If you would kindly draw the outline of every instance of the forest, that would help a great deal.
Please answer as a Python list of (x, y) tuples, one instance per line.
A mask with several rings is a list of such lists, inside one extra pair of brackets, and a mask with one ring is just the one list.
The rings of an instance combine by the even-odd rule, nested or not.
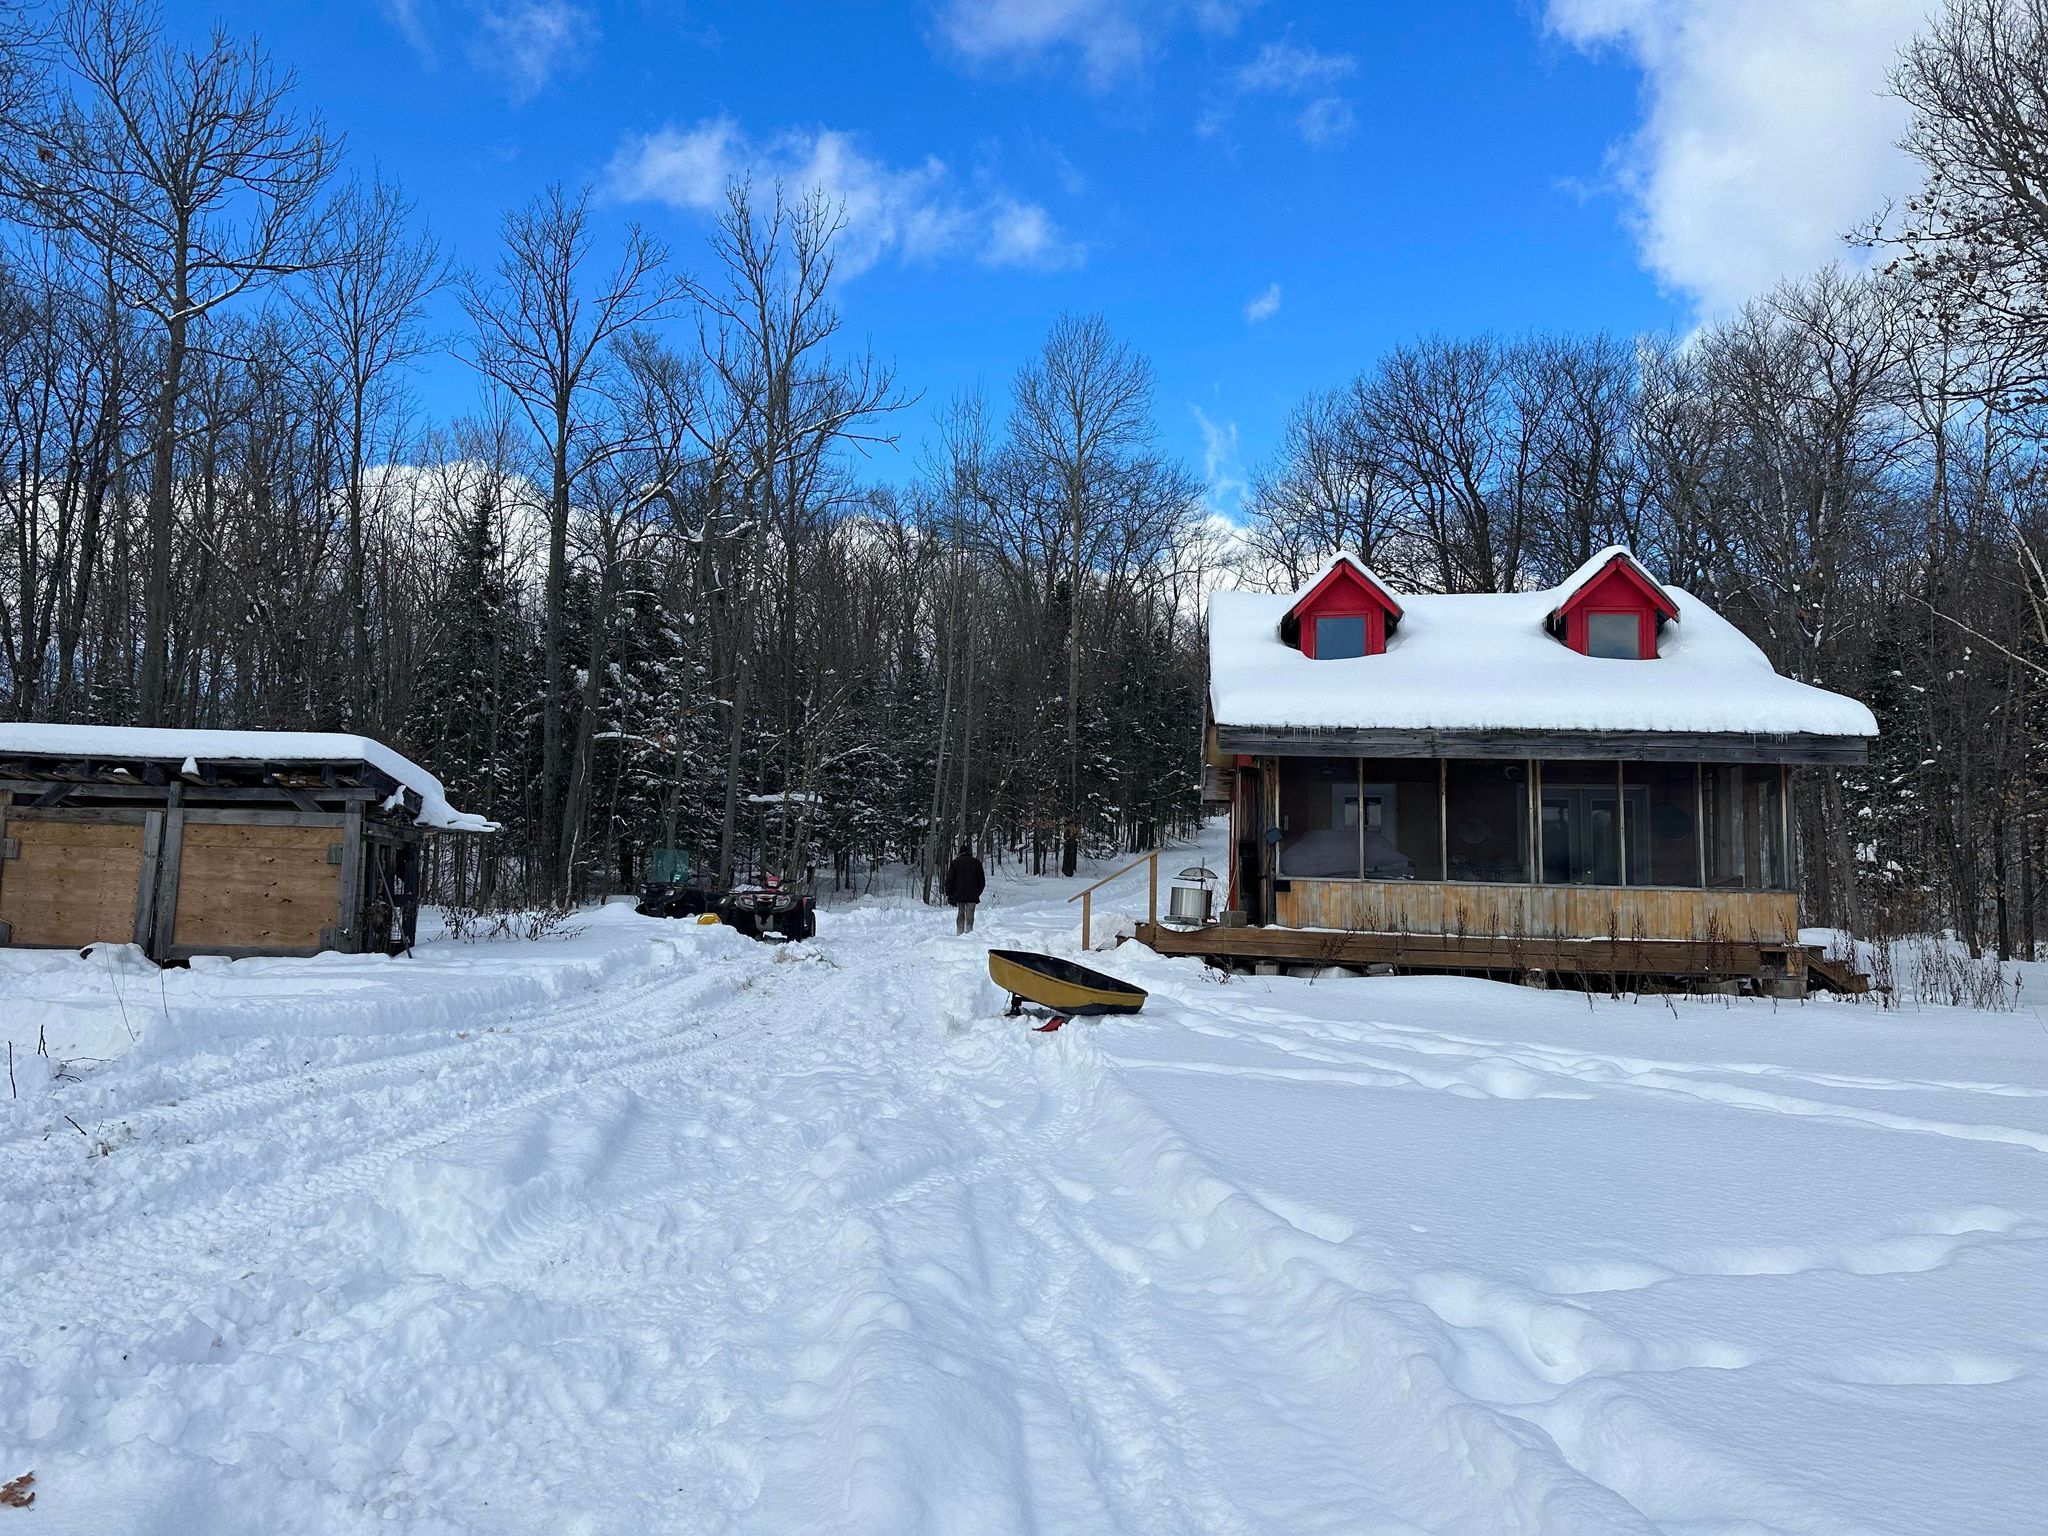
[[(1976, 952), (2041, 954), (2048, 892), (2048, 0), (1948, 0), (1895, 66), (1922, 190), (1844, 234), (1843, 257), (1683, 336), (1430, 333), (1305, 391), (1240, 517), (1220, 515), (1199, 478), (1163, 448), (1151, 368), (1103, 315), (1047, 315), (1042, 346), (1006, 365), (1007, 386), (945, 402), (907, 480), (877, 477), (870, 450), (898, 441), (921, 386), (843, 330), (834, 295), (842, 211), (805, 188), (735, 182), (704, 245), (678, 252), (562, 185), (504, 212), (491, 259), (469, 269), (447, 259), (403, 189), (356, 166), (282, 62), (251, 38), (174, 30), (143, 0), (77, 0), (0, 17), (0, 707), (13, 719), (361, 731), (414, 756), (505, 831), (437, 872), (441, 896), (480, 905), (589, 899), (636, 886), (654, 849), (681, 849), (719, 879), (811, 847), (842, 889), (900, 863), (931, 885), (958, 837), (1041, 872), (1188, 831), (1200, 815), (1204, 594), (1220, 584), (1289, 588), (1341, 549), (1413, 591), (1496, 591), (1547, 585), (1611, 542), (1742, 625), (1782, 671), (1870, 702), (1884, 731), (1866, 771), (1805, 776), (1796, 813), (1806, 919), (1875, 934), (1952, 930)], [(474, 415), (426, 419), (414, 370), (438, 349), (464, 358), (481, 386)], [(452, 295), (464, 327), (436, 335), (429, 311)]]

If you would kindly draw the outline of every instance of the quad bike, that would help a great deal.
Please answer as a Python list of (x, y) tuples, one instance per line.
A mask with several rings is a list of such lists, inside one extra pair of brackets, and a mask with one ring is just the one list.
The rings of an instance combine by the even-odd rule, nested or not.
[(770, 875), (757, 880), (738, 883), (723, 892), (706, 885), (657, 883), (646, 886), (635, 906), (640, 915), (667, 918), (713, 918), (753, 938), (768, 941), (791, 942), (813, 938), (816, 931), (815, 895), (806, 886)]

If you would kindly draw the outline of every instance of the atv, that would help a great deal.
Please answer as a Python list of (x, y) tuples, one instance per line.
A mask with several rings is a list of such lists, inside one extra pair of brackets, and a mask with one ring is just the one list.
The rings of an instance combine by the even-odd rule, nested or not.
[(645, 887), (635, 907), (642, 916), (669, 918), (701, 918), (708, 914), (752, 938), (793, 943), (816, 936), (815, 896), (808, 890), (769, 874), (756, 881), (742, 882), (723, 892), (702, 884), (652, 883)]

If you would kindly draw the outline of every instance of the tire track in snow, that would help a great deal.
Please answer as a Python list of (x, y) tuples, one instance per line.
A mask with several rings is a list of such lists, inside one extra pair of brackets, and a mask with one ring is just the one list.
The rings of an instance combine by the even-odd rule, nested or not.
[[(477, 1059), (458, 1067), (472, 1089), (489, 1088), (496, 1079), (546, 1072), (547, 1080), (510, 1095), (490, 1096), (456, 1115), (432, 1116), (399, 1136), (382, 1117), (367, 1125), (356, 1147), (339, 1149), (314, 1170), (277, 1164), (259, 1184), (234, 1189), (231, 1200), (215, 1207), (204, 1187), (195, 1192), (198, 1205), (137, 1213), (116, 1207), (93, 1235), (48, 1245), (41, 1268), (15, 1274), (0, 1304), (0, 1329), (12, 1324), (115, 1330), (203, 1295), (224, 1277), (266, 1267), (316, 1216), (325, 1218), (342, 1200), (371, 1193), (392, 1167), (498, 1120), (608, 1082), (637, 1083), (690, 1066), (707, 1052), (733, 1049), (739, 1035), (716, 1033), (721, 1022), (745, 1022), (771, 991), (741, 984), (709, 1012), (622, 1044), (601, 1043), (579, 1053), (571, 1039), (566, 1060), (552, 1050), (516, 1063)], [(605, 1008), (582, 1020), (584, 1026), (632, 1022)], [(449, 1097), (446, 1078), (422, 1086), (437, 1100)], [(778, 966), (755, 973), (783, 980)], [(817, 991), (821, 977), (798, 992)], [(678, 989), (697, 975), (672, 981)]]
[[(414, 1048), (394, 1049), (331, 1064), (305, 1063), (159, 1099), (83, 1107), (99, 1122), (139, 1124), (152, 1134), (186, 1128), (217, 1129), (222, 1119), (209, 1111), (240, 1112), (291, 1109), (312, 1092), (375, 1085), (380, 1079), (395, 1079), (474, 1053), (478, 1039), (487, 1033), (518, 1033), (528, 1038), (574, 1028), (590, 1019), (614, 1017), (632, 1005), (674, 988), (681, 978), (666, 965), (658, 975), (620, 990), (600, 984), (582, 1001), (533, 1003), (493, 1017), (491, 1025), (466, 1029), (468, 1040), (450, 1040), (458, 1031), (454, 1024), (433, 1024), (408, 1035), (395, 1035), (390, 1043), (421, 1042)], [(65, 1145), (54, 1118), (40, 1128), (0, 1138), (0, 1183), (35, 1176), (24, 1163), (53, 1143)], [(174, 1064), (152, 1064), (167, 1072)]]

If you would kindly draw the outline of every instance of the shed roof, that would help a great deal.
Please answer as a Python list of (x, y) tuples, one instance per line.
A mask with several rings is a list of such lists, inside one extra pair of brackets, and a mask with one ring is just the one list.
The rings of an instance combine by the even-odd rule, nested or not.
[(498, 824), (480, 816), (458, 811), (450, 804), (438, 778), (374, 738), (344, 733), (255, 731), (113, 726), (14, 721), (0, 723), (0, 755), (166, 763), (176, 772), (186, 763), (264, 764), (362, 763), (373, 767), (420, 798), (417, 823), (444, 831), (493, 832)]
[(1219, 729), (1396, 731), (1647, 732), (1681, 735), (1875, 737), (1878, 727), (1869, 709), (1854, 699), (1781, 676), (1755, 644), (1701, 600), (1674, 588), (1657, 587), (1687, 618), (1667, 637), (1657, 660), (1625, 661), (1584, 656), (1559, 642), (1546, 628), (1547, 618), (1612, 560), (1608, 551), (1560, 587), (1523, 593), (1405, 596), (1403, 621), (1380, 656), (1314, 660), (1283, 643), (1279, 626), (1298, 594), (1213, 593), (1209, 609), (1211, 711)]

